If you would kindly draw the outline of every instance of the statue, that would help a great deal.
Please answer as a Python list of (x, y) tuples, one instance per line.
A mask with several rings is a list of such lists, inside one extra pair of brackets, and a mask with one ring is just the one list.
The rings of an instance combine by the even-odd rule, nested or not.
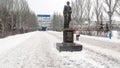
[(63, 14), (64, 16), (64, 29), (67, 28), (69, 28), (69, 24), (71, 20), (71, 18), (72, 8), (70, 7), (70, 3), (71, 2), (67, 1), (67, 5), (64, 6)]
[(63, 41), (64, 42), (60, 43), (55, 44), (57, 45), (56, 47), (60, 52), (63, 51), (81, 51), (82, 49), (82, 45), (80, 44), (75, 44), (74, 41), (74, 30), (70, 28), (69, 29), (69, 24), (71, 20), (71, 16), (72, 10), (70, 6), (69, 7), (70, 2), (68, 1), (67, 0), (67, 5), (64, 6), (63, 14), (64, 16), (64, 23), (63, 36)]

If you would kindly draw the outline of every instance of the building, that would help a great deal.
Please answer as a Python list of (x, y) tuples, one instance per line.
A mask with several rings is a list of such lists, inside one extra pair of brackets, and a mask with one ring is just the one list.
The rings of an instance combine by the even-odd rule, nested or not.
[(42, 30), (42, 28), (46, 30), (47, 29), (51, 29), (51, 15), (45, 14), (38, 14), (37, 16), (38, 26), (39, 24), (38, 29)]

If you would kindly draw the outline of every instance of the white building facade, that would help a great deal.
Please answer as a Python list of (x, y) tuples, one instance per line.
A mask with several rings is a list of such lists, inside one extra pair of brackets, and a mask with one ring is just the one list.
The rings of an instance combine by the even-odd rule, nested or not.
[(48, 29), (52, 28), (51, 27), (51, 15), (45, 14), (39, 14), (37, 15), (38, 23), (39, 27), (37, 28), (41, 29), (42, 27), (46, 27)]

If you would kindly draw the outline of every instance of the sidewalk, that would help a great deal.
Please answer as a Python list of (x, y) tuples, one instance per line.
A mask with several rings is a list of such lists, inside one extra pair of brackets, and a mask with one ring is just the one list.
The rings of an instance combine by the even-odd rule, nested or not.
[(80, 42), (89, 44), (95, 46), (99, 46), (105, 48), (106, 48), (120, 52), (120, 40), (113, 40), (106, 38), (99, 37), (89, 36), (81, 35), (79, 39)]

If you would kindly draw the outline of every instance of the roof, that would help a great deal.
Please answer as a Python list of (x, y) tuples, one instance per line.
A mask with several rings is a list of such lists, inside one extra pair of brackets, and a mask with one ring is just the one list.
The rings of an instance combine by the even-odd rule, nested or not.
[(50, 15), (48, 14), (39, 14), (36, 16), (41, 17), (50, 17)]

